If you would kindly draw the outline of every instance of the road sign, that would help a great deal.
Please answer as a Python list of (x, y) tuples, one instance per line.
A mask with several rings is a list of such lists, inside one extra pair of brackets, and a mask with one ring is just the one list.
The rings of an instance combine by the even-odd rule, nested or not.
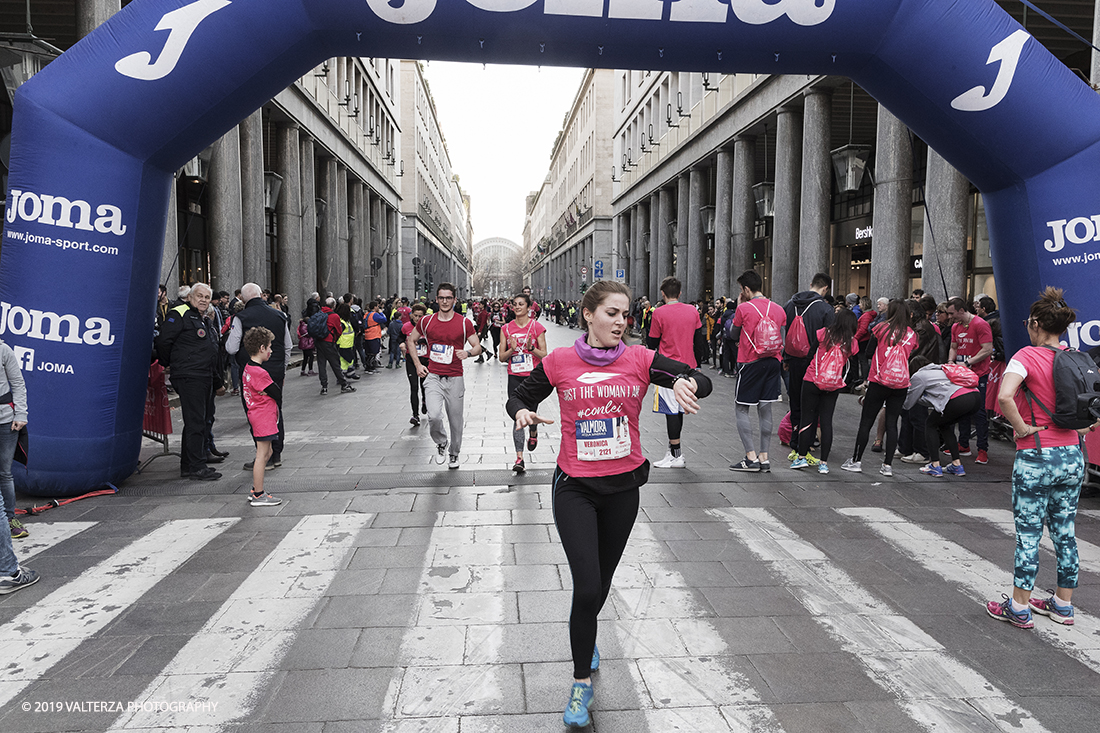
[(588, 270), (587, 266), (582, 266), (580, 269), (582, 276), (587, 274)]
[(626, 269), (615, 269), (615, 280), (621, 282), (625, 282), (626, 276)]

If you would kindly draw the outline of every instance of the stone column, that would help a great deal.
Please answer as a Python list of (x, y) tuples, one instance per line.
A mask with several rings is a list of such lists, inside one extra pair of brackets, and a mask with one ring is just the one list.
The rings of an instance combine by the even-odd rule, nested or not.
[(718, 149), (716, 164), (715, 220), (714, 249), (714, 271), (713, 294), (715, 298), (730, 294), (732, 198), (733, 174), (733, 155), (730, 148), (726, 147)]
[(345, 165), (338, 163), (336, 168), (335, 185), (334, 191), (336, 196), (336, 226), (335, 269), (333, 277), (340, 289), (342, 294), (346, 292), (355, 292), (351, 287), (349, 279), (349, 226), (348, 171)]
[(636, 284), (631, 286), (635, 297), (646, 294), (649, 290), (650, 278), (649, 255), (646, 250), (647, 234), (650, 224), (650, 214), (648, 205), (644, 199), (637, 204), (638, 258), (638, 276)]
[(212, 289), (233, 292), (243, 284), (241, 171), (240, 140), (238, 129), (234, 127), (213, 145), (209, 176), (209, 222)]
[(656, 296), (660, 283), (664, 276), (660, 269), (658, 261), (658, 245), (661, 234), (661, 195), (658, 191), (649, 196), (649, 251), (646, 256), (649, 278), (648, 294), (651, 300)]
[(349, 215), (355, 219), (349, 222), (349, 278), (352, 291), (366, 300), (371, 296), (371, 280), (368, 276), (370, 272), (370, 255), (368, 238), (370, 225), (368, 211), (364, 201), (365, 197), (364, 185), (356, 179), (350, 181), (351, 193), (349, 204)]
[(754, 193), (752, 188), (755, 182), (755, 150), (756, 138), (752, 136), (736, 136), (734, 140), (733, 183), (732, 190), (731, 253), (730, 257), (731, 265), (730, 291), (724, 295), (734, 296), (741, 290), (736, 281), (741, 274), (753, 267), (752, 249), (755, 236), (756, 211)]
[(879, 105), (877, 128), (872, 253), (870, 295), (873, 301), (880, 297), (898, 298), (907, 296), (912, 210), (912, 154), (906, 126), (884, 108)]
[(951, 297), (966, 297), (965, 276), (968, 224), (970, 182), (938, 154), (929, 147), (927, 159), (926, 205), (924, 214), (922, 289), (941, 303)]
[(170, 183), (169, 200), (167, 206), (165, 231), (162, 258), (160, 283), (165, 285), (170, 299), (174, 299), (179, 285), (179, 267), (178, 196), (177, 192), (178, 180), (174, 175)]
[(628, 276), (628, 284), (632, 291), (638, 292), (641, 284), (642, 228), (640, 205), (635, 204), (629, 209), (630, 243), (630, 266)]
[(673, 249), (672, 244), (672, 235), (668, 225), (675, 220), (673, 192), (668, 186), (659, 190), (659, 210), (656, 246), (656, 266), (658, 281), (662, 280), (666, 277), (674, 274), (672, 262)]
[(688, 220), (688, 236), (687, 240), (685, 276), (682, 280), (682, 301), (693, 302), (701, 297), (703, 291), (706, 244), (706, 236), (703, 229), (702, 216), (700, 210), (705, 199), (705, 169), (697, 167), (690, 170), (690, 189), (688, 205), (686, 213)]
[(808, 288), (815, 274), (820, 272), (829, 273), (830, 255), (829, 231), (832, 201), (831, 119), (831, 90), (816, 87), (806, 91), (804, 113), (802, 177), (801, 182), (801, 205), (798, 268), (796, 292)]
[(280, 195), (276, 203), (276, 213), (278, 228), (278, 257), (283, 288), (290, 299), (288, 306), (292, 318), (303, 309), (311, 287), (303, 278), (302, 193), (299, 128), (294, 123), (280, 125), (277, 129), (277, 168), (282, 180)]
[(322, 299), (325, 297), (325, 291), (331, 292), (333, 296), (338, 298), (342, 293), (336, 279), (335, 251), (338, 232), (336, 220), (337, 199), (335, 191), (335, 181), (337, 174), (337, 163), (335, 159), (328, 158), (319, 161), (317, 188), (320, 195), (326, 202), (318, 231), (317, 256), (318, 278)]
[(674, 264), (671, 273), (681, 281), (682, 285), (686, 285), (687, 275), (687, 253), (689, 237), (689, 224), (690, 186), (691, 176), (689, 170), (679, 173), (677, 188), (676, 227), (676, 244), (673, 251)]
[(800, 190), (802, 162), (802, 112), (798, 109), (785, 107), (778, 110), (775, 175), (775, 210), (772, 243), (772, 258), (771, 299), (784, 305), (794, 293), (798, 291), (799, 225), (801, 202)]
[(615, 218), (616, 241), (614, 262), (611, 269), (626, 269), (628, 277), (631, 264), (631, 248), (632, 244), (630, 240), (631, 216), (632, 211), (628, 210)]
[(318, 247), (316, 205), (316, 168), (313, 141), (307, 134), (300, 134), (301, 207), (301, 232), (302, 240), (301, 257), (303, 300), (313, 291), (320, 290), (317, 265), (318, 259)]
[(272, 288), (274, 283), (269, 282), (266, 251), (264, 191), (263, 136), (262, 110), (257, 110), (242, 121), (239, 126), (240, 132), (242, 201), (242, 244), (244, 263), (243, 273), (245, 281), (258, 283), (262, 288)]
[[(120, 10), (121, 6), (120, 0), (79, 0), (77, 4), (77, 34), (80, 39), (86, 36)], [(169, 295), (170, 299), (175, 299), (175, 293), (170, 290)]]
[(385, 226), (382, 230), (384, 234), (384, 246), (388, 252), (388, 261), (387, 284), (390, 294), (400, 291), (400, 286), (403, 270), (408, 264), (401, 260), (398, 243), (398, 211), (385, 204)]

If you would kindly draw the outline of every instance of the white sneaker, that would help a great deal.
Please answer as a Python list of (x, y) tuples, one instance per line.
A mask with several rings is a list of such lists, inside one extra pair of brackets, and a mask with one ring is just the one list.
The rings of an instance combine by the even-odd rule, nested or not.
[(894, 454), (894, 458), (899, 458), (899, 459), (904, 457), (904, 454), (899, 450), (895, 449)]
[(453, 454), (449, 454), (448, 469), (458, 469), (460, 466), (460, 456)]
[(861, 462), (859, 461), (855, 461), (849, 457), (841, 466), (842, 470), (853, 472), (862, 473)]
[(892, 467), (890, 465), (883, 463), (880, 469), (880, 474), (886, 477), (893, 477)]
[(669, 450), (663, 459), (652, 464), (656, 468), (686, 468), (686, 461), (682, 451), (680, 456), (674, 457)]
[(902, 457), (902, 462), (906, 463), (923, 465), (929, 462), (929, 458), (919, 453), (916, 452), (910, 455)]

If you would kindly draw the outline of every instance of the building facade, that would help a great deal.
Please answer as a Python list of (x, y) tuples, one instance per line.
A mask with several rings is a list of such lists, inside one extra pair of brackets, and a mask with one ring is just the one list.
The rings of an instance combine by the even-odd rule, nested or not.
[[(868, 95), (845, 78), (738, 74), (732, 75), (617, 70), (613, 106), (604, 112), (614, 118), (614, 265), (637, 295), (656, 297), (659, 279), (673, 273), (684, 283), (684, 297), (695, 300), (737, 295), (736, 276), (748, 269), (757, 269), (765, 280), (765, 292), (780, 303), (807, 286), (816, 271), (831, 273), (836, 294), (900, 297), (920, 287), (941, 301), (949, 296), (997, 296), (982, 198), (970, 183)], [(1018, 2), (999, 3), (1070, 69), (1090, 69), (1093, 86), (1100, 84), (1100, 55)], [(1090, 0), (1061, 2), (1055, 15), (1084, 38), (1100, 38), (1100, 3)], [(616, 276), (605, 267), (604, 278)]]
[(458, 297), (468, 296), (472, 260), (470, 202), (452, 171), (450, 158), (421, 61), (401, 61), (400, 66), (400, 83), (402, 94), (401, 118), (406, 122), (400, 156), (405, 171), (401, 188), (401, 292), (431, 295), (440, 282), (450, 282), (458, 288)]
[(615, 253), (612, 232), (612, 186), (609, 178), (612, 162), (612, 120), (606, 112), (612, 103), (614, 71), (609, 70), (589, 70), (584, 76), (553, 148), (549, 171), (540, 189), (528, 196), (523, 245), (525, 281), (539, 300), (578, 300), (597, 272), (605, 274), (613, 268)]

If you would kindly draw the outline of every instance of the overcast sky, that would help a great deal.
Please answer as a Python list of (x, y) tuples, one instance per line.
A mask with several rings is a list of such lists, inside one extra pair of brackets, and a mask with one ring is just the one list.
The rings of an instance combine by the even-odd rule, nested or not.
[(462, 188), (472, 197), (472, 217), (475, 243), (493, 237), (503, 237), (522, 245), (526, 196), (540, 186), (549, 169), (552, 146), (572, 103), (584, 73), (583, 69), (467, 64), (434, 61), (427, 63), (425, 72), (436, 106), (440, 127), (446, 140), (453, 172), (459, 176)]

